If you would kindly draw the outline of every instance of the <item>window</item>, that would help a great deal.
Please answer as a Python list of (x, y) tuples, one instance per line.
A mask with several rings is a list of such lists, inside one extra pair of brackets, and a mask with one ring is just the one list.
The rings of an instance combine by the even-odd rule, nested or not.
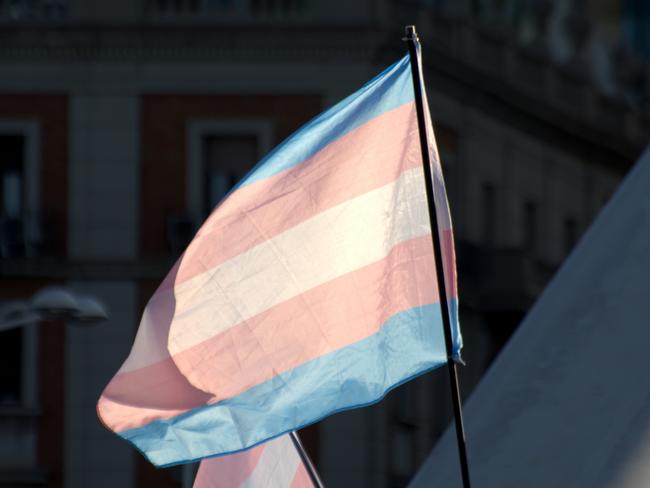
[[(0, 331), (0, 413), (4, 407), (36, 408), (38, 375), (37, 371), (38, 363), (37, 359), (38, 341), (38, 324), (32, 323), (27, 325), (23, 325)], [(9, 301), (0, 304), (0, 314), (3, 320), (10, 323), (25, 313), (23, 303), (19, 301)]]
[[(6, 120), (0, 120), (0, 259), (17, 258), (32, 255), (39, 241), (38, 215), (39, 197), (38, 191), (39, 129), (37, 122), (28, 120)], [(32, 408), (36, 407), (37, 385), (37, 325), (28, 325), (0, 331), (0, 407), (25, 407)], [(11, 321), (24, 312), (24, 305), (17, 301), (0, 302), (0, 312), (5, 320)]]
[[(37, 467), (38, 434), (40, 414), (38, 398), (39, 387), (38, 324), (30, 323), (0, 331), (0, 445), (2, 445), (2, 476), (7, 486), (19, 486), (26, 480), (35, 481), (41, 478), (40, 471)], [(25, 323), (25, 304), (21, 301), (0, 302), (0, 312), (4, 323)], [(9, 468), (20, 468), (19, 470)]]
[(24, 212), (25, 208), (24, 195), (24, 137), (19, 134), (2, 134), (0, 138), (0, 152), (1, 156), (0, 177), (0, 198), (1, 202), (0, 215), (0, 254), (4, 257), (24, 256)]
[(39, 177), (38, 173), (39, 143), (39, 129), (37, 123), (30, 121), (12, 121), (0, 120), (0, 258), (19, 257), (34, 254), (40, 244), (39, 207)]
[(22, 404), (22, 377), (20, 365), (22, 362), (22, 355), (23, 331), (21, 326), (16, 328), (7, 330), (0, 332), (0, 407), (5, 406), (15, 406)]
[(189, 218), (195, 227), (200, 225), (226, 195), (250, 170), (258, 162), (270, 151), (273, 134), (271, 121), (251, 119), (247, 120), (196, 120), (189, 122), (187, 130), (188, 147), (187, 180), (187, 205)]
[(167, 217), (166, 228), (167, 240), (172, 254), (178, 255), (186, 248), (197, 230), (215, 208), (231, 190), (270, 149), (273, 136), (272, 124), (269, 120), (250, 119), (246, 120), (191, 120), (187, 126), (187, 152), (186, 211), (180, 213), (172, 212)]
[(206, 217), (214, 208), (252, 167), (257, 161), (259, 140), (256, 134), (233, 134), (231, 135), (206, 135), (203, 140), (204, 158), (203, 162), (205, 187), (203, 192), (204, 196), (203, 211)]

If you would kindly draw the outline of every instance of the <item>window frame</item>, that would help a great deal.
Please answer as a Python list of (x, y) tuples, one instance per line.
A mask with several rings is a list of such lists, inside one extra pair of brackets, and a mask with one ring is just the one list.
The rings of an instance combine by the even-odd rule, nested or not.
[[(16, 462), (24, 463), (32, 469), (36, 469), (38, 429), (37, 417), (41, 415), (41, 381), (39, 352), (40, 346), (40, 325), (37, 320), (21, 326), (21, 360), (15, 367), (19, 368), (20, 394), (16, 404), (7, 404), (0, 406), (0, 435), (5, 435), (8, 429), (17, 422), (25, 427), (17, 438), (13, 456)], [(0, 135), (18, 135), (24, 137), (23, 150), (23, 206), (20, 211), (23, 222), (23, 236), (26, 256), (30, 257), (34, 255), (41, 236), (40, 224), (41, 220), (41, 162), (42, 144), (41, 125), (37, 119), (7, 118), (0, 118)], [(21, 300), (3, 299), (0, 303), (0, 309), (7, 305), (20, 304)], [(35, 477), (40, 475), (36, 472), (31, 472)]]
[(14, 135), (18, 134), (24, 136), (24, 152), (23, 156), (24, 172), (24, 186), (25, 190), (24, 201), (25, 205), (22, 211), (22, 215), (24, 226), (25, 255), (29, 257), (34, 255), (34, 246), (40, 239), (40, 174), (41, 140), (40, 124), (34, 119), (0, 119), (0, 135)]
[(186, 205), (189, 216), (195, 224), (200, 224), (204, 218), (204, 197), (203, 172), (204, 168), (203, 153), (203, 144), (206, 137), (211, 136), (219, 136), (254, 135), (258, 141), (258, 153), (254, 165), (270, 151), (274, 137), (274, 126), (270, 119), (240, 119), (236, 120), (220, 119), (195, 119), (188, 122), (186, 129), (187, 152), (186, 159), (187, 163), (186, 174)]

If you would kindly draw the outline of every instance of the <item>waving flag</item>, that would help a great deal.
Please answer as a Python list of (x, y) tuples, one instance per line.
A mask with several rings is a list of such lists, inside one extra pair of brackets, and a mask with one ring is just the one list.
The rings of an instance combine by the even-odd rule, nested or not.
[[(98, 414), (106, 426), (134, 444), (154, 465), (165, 466), (243, 450), (336, 412), (377, 402), (394, 386), (447, 362), (433, 255), (411, 74), (407, 55), (356, 92), (300, 129), (271, 153), (217, 206), (146, 306), (131, 353), (98, 401)], [(451, 223), (435, 146), (431, 150), (450, 313), (454, 330), (454, 355), (462, 345), (457, 320), (457, 299)]]
[(227, 456), (206, 459), (201, 462), (194, 484), (194, 488), (255, 488), (260, 487), (313, 488), (314, 486), (304, 465), (291, 439), (287, 434), (245, 451)]

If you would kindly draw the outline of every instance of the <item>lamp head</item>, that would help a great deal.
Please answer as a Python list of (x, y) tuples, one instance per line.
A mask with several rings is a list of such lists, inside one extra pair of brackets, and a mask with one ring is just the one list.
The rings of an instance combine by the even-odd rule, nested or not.
[(41, 315), (43, 319), (49, 320), (54, 319), (61, 319), (65, 320), (74, 316), (78, 309), (77, 300), (73, 294), (61, 287), (46, 287), (36, 293), (31, 300), (31, 309)]
[(78, 307), (72, 319), (71, 323), (77, 325), (98, 323), (99, 322), (107, 320), (109, 317), (105, 306), (98, 300), (94, 298), (86, 296), (80, 296), (76, 298)]

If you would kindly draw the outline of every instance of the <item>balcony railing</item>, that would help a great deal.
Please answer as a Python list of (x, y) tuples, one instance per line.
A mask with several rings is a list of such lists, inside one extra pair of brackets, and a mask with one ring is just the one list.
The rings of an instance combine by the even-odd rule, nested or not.
[(0, 21), (6, 22), (11, 21), (19, 22), (24, 21), (48, 21), (53, 20), (58, 21), (66, 18), (68, 11), (68, 0), (0, 0)]

